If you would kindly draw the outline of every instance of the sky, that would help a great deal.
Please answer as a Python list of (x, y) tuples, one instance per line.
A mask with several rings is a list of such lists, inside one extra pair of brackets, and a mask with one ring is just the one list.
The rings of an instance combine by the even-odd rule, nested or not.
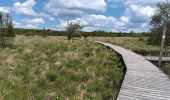
[(149, 31), (149, 23), (151, 16), (153, 16), (156, 10), (156, 8), (157, 2), (164, 1), (162, 0), (0, 0), (0, 11), (4, 13), (10, 13), (13, 18), (13, 23), (16, 28), (26, 28), (43, 29), (44, 27), (49, 29), (56, 30), (60, 30), (58, 31), (65, 30), (68, 21), (69, 22), (76, 22), (80, 23), (83, 27), (83, 31), (89, 31), (102, 30), (116, 32), (128, 32), (132, 31), (137, 32), (144, 32)]

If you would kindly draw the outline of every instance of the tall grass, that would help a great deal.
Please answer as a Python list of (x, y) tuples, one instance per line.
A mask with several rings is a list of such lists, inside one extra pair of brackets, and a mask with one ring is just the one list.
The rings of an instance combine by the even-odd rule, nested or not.
[(54, 99), (58, 100), (69, 99), (78, 100), (83, 99), (87, 100), (92, 99), (100, 100), (105, 99), (114, 99), (119, 89), (120, 83), (122, 79), (123, 75), (123, 69), (118, 57), (113, 52), (109, 51), (102, 46), (96, 44), (92, 42), (75, 40), (68, 42), (65, 37), (51, 37), (43, 38), (39, 36), (17, 36), (14, 41), (14, 47), (12, 48), (0, 49), (0, 68), (1, 66), (0, 75), (0, 99), (9, 100), (26, 100), (24, 99), (32, 100), (34, 99), (39, 100)]
[[(160, 47), (158, 46), (149, 45), (147, 42), (147, 39), (149, 38), (145, 37), (89, 37), (90, 40), (94, 40), (110, 43), (116, 45), (121, 46), (125, 48), (135, 52), (142, 55), (147, 56), (145, 55), (150, 56), (159, 56)], [(167, 51), (170, 52), (170, 47), (167, 47)]]
[(161, 69), (169, 76), (169, 80), (170, 78), (170, 63), (165, 64), (164, 67), (163, 65)]

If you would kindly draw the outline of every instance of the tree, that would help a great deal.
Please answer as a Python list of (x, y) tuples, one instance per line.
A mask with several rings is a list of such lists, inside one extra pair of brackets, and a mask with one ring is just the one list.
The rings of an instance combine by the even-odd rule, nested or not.
[(5, 47), (6, 45), (10, 43), (10, 42), (13, 38), (15, 35), (14, 33), (12, 21), (12, 16), (11, 18), (9, 14), (4, 14), (0, 12), (0, 45), (1, 47)]
[(10, 37), (15, 37), (13, 25), (12, 21), (12, 17), (8, 24), (7, 29), (8, 34), (6, 34)]
[(3, 24), (3, 15), (0, 11), (0, 28), (2, 28)]
[(75, 32), (80, 31), (83, 27), (78, 23), (71, 22), (69, 23), (68, 21), (66, 28), (66, 29), (68, 33), (67, 37), (68, 35), (68, 40), (71, 40), (72, 34)]
[(169, 21), (170, 17), (170, 4), (167, 0), (166, 2), (160, 2), (157, 4), (157, 8), (156, 13), (152, 16), (150, 24), (152, 26), (150, 35), (148, 41), (151, 44), (156, 45), (160, 45), (161, 42), (163, 29), (166, 24), (167, 31), (166, 32), (166, 36), (165, 41), (166, 39), (165, 45), (170, 45), (170, 19)]

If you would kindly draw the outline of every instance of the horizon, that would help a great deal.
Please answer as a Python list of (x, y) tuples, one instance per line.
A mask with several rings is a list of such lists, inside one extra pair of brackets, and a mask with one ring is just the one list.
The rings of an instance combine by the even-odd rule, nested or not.
[(45, 27), (52, 30), (59, 31), (64, 30), (66, 25), (67, 25), (67, 21), (79, 22), (83, 27), (84, 25), (83, 31), (87, 31), (89, 32), (93, 31), (100, 30), (115, 32), (128, 32), (132, 31), (137, 32), (148, 32), (150, 27), (149, 25), (150, 17), (155, 13), (156, 9), (157, 2), (163, 1), (165, 0), (148, 0), (144, 2), (140, 0), (93, 0), (91, 3), (90, 0), (38, 0), (11, 0), (7, 1), (5, 0), (1, 0), (0, 3), (0, 11), (4, 13), (9, 13), (12, 15), (13, 19), (13, 23), (15, 28), (34, 29), (42, 29)]

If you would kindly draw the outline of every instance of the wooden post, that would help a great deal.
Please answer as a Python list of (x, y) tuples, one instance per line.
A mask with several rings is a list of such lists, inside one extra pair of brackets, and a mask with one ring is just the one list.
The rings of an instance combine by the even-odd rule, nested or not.
[(165, 24), (163, 29), (163, 33), (162, 38), (160, 50), (159, 62), (159, 66), (160, 68), (162, 64), (162, 60), (163, 50), (165, 43), (166, 32), (167, 30), (166, 24)]

